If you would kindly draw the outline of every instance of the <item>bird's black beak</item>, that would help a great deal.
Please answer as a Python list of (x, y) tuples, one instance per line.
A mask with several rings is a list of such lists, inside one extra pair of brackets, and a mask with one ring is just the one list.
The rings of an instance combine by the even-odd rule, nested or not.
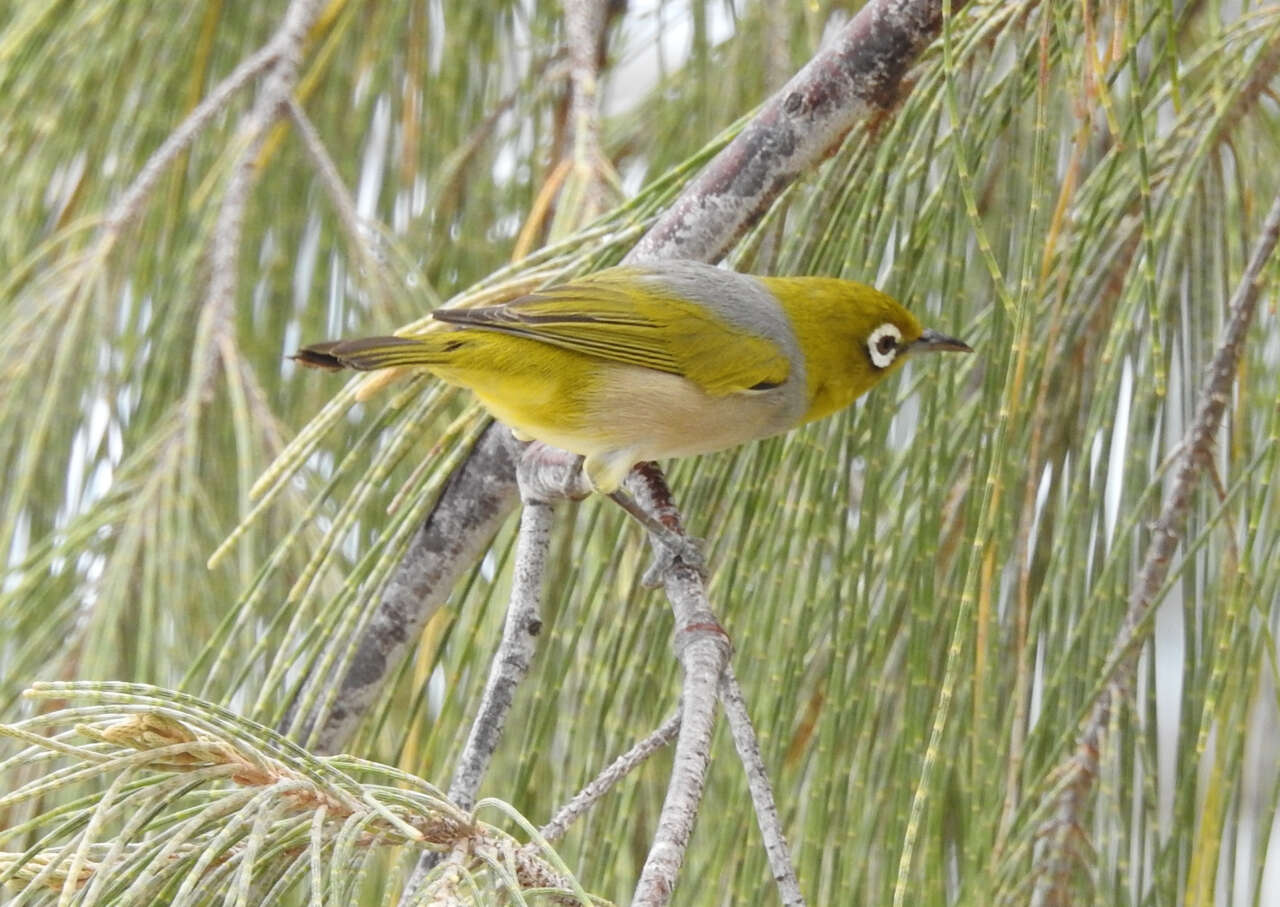
[(925, 329), (918, 338), (907, 346), (907, 350), (912, 353), (952, 351), (961, 352), (973, 352), (972, 348), (960, 340), (940, 333), (931, 329)]

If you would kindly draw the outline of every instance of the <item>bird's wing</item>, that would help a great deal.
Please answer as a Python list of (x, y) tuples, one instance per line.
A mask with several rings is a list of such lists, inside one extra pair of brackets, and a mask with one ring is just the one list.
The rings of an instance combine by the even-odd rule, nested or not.
[(783, 383), (791, 372), (787, 356), (777, 343), (725, 321), (703, 305), (678, 298), (653, 295), (654, 284), (648, 284), (649, 293), (638, 299), (634, 273), (616, 270), (533, 293), (501, 305), (466, 309), (437, 309), (433, 318), (452, 324), (521, 336), (594, 357), (683, 376), (708, 393), (717, 396), (752, 389), (767, 389)]

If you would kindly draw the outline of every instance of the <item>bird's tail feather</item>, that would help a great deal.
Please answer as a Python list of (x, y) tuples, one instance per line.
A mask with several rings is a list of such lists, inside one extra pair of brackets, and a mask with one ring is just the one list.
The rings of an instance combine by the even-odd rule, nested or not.
[(405, 366), (427, 366), (441, 362), (441, 353), (449, 351), (439, 349), (439, 344), (419, 338), (385, 336), (349, 340), (331, 341), (304, 346), (291, 358), (305, 366), (334, 370), (349, 368), (366, 371)]

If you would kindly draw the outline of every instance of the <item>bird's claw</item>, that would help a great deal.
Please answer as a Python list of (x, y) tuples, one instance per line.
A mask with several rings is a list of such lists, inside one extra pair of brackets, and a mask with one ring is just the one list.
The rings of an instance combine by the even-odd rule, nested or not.
[(641, 580), (643, 586), (650, 588), (661, 586), (665, 577), (678, 563), (695, 571), (704, 583), (708, 580), (709, 576), (704, 550), (705, 546), (704, 540), (672, 532), (670, 535), (661, 538), (651, 537), (651, 545), (654, 555)]

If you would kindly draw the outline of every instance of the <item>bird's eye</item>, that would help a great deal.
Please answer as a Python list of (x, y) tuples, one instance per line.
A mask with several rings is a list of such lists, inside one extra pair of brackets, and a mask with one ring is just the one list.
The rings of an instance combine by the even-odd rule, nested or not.
[(874, 366), (881, 369), (886, 368), (893, 362), (898, 352), (901, 332), (893, 323), (884, 323), (874, 329), (868, 338), (867, 347), (870, 358)]

